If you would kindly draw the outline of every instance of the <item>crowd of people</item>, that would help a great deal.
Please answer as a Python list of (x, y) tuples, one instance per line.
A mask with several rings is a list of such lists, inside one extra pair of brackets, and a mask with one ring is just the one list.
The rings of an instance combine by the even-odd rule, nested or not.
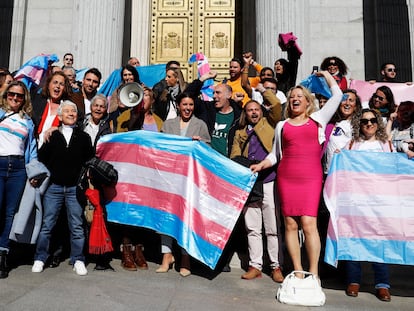
[[(47, 267), (56, 267), (63, 259), (57, 249), (61, 249), (66, 230), (69, 234), (70, 246), (70, 261), (77, 275), (86, 275), (88, 256), (85, 252), (87, 229), (84, 217), (83, 200), (79, 198), (78, 179), (83, 166), (94, 156), (97, 142), (104, 135), (120, 132), (145, 130), (184, 136), (206, 143), (222, 155), (251, 168), (258, 178), (221, 260), (223, 272), (229, 271), (235, 234), (246, 236), (249, 260), (247, 270), (241, 277), (248, 280), (259, 278), (267, 260), (272, 280), (281, 284), (287, 272), (283, 266), (283, 245), (287, 250), (295, 271), (307, 270), (318, 277), (321, 252), (321, 238), (318, 228), (318, 213), (323, 183), (334, 155), (342, 149), (382, 152), (404, 152), (408, 158), (414, 158), (414, 101), (395, 102), (391, 89), (386, 86), (379, 86), (364, 108), (356, 91), (348, 88), (347, 65), (337, 56), (327, 57), (320, 64), (321, 71), (313, 73), (325, 81), (333, 95), (329, 98), (313, 93), (301, 85), (296, 85), (298, 62), (300, 55), (294, 48), (289, 48), (288, 59), (276, 59), (274, 68), (264, 67), (255, 61), (251, 52), (245, 52), (241, 59), (234, 58), (229, 61), (229, 77), (214, 86), (213, 101), (203, 101), (200, 95), (203, 82), (218, 76), (213, 70), (189, 83), (185, 81), (178, 60), (166, 63), (165, 78), (151, 88), (141, 82), (136, 67), (141, 65), (137, 57), (131, 57), (121, 70), (121, 84), (108, 98), (98, 92), (103, 77), (97, 68), (87, 69), (82, 81), (77, 81), (73, 54), (68, 53), (63, 56), (63, 67), (52, 66), (40, 86), (29, 90), (24, 83), (14, 80), (13, 75), (5, 68), (0, 70), (0, 205), (1, 209), (0, 246), (0, 278), (7, 278), (9, 273), (8, 259), (13, 231), (14, 216), (22, 207), (21, 201), (27, 183), (34, 188), (44, 187), (41, 211), (31, 243), (36, 245), (32, 272), (40, 273)], [(127, 270), (148, 269), (140, 237), (127, 228), (122, 228), (120, 250), (122, 267)], [(387, 264), (374, 263), (376, 294), (381, 301), (391, 301)], [(160, 234), (162, 261), (156, 272), (167, 273), (175, 262), (173, 238)], [(119, 94), (123, 86), (133, 81), (143, 87), (143, 101), (133, 108), (121, 101)], [(361, 265), (357, 262), (348, 261), (346, 265), (347, 275), (347, 295), (356, 297), (361, 283)], [(185, 277), (191, 274), (191, 259), (185, 249), (180, 248), (180, 275)], [(396, 65), (389, 61), (380, 68), (383, 81), (396, 82)], [(105, 254), (96, 259), (96, 270), (111, 269), (111, 255)], [(25, 170), (35, 160), (46, 167), (37, 175), (29, 175)], [(309, 266), (305, 266), (301, 258), (301, 243), (305, 246)], [(55, 226), (61, 217), (67, 226)]]

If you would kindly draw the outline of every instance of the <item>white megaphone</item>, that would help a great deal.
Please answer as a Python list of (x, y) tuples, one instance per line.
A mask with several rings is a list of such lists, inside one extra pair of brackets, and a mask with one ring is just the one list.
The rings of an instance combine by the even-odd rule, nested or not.
[(132, 83), (127, 83), (120, 87), (119, 96), (121, 103), (128, 107), (134, 107), (138, 105), (142, 100), (143, 98), (144, 92), (143, 88), (139, 84), (135, 82), (130, 82)]

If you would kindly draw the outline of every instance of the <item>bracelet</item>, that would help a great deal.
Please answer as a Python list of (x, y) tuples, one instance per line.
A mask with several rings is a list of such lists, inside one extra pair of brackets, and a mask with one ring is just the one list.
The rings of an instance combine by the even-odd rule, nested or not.
[(248, 74), (248, 71), (242, 71), (242, 74)]

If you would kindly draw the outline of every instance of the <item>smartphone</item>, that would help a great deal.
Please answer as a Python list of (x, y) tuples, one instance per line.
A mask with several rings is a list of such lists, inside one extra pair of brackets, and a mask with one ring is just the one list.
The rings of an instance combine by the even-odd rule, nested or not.
[(314, 73), (318, 72), (319, 69), (318, 66), (313, 66), (312, 71), (311, 75), (312, 74), (316, 74)]

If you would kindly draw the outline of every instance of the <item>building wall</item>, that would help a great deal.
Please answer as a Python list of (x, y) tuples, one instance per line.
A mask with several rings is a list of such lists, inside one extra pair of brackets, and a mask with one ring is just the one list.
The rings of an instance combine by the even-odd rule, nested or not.
[[(24, 62), (41, 53), (55, 53), (62, 60), (64, 53), (69, 52), (74, 53), (74, 67), (78, 69), (95, 66), (102, 71), (103, 77), (107, 77), (113, 70), (121, 66), (122, 56), (124, 1), (112, 0), (41, 0), (37, 1), (21, 0), (15, 0), (15, 9), (13, 19), (13, 23), (10, 65), (11, 70), (18, 69)], [(61, 61), (57, 64), (62, 65)]]
[(41, 53), (55, 53), (61, 58), (64, 53), (71, 50), (72, 30), (72, 16), (73, 0), (45, 0), (39, 1), (15, 0), (15, 7), (13, 19), (12, 44), (11, 48), (10, 69), (13, 70), (17, 69), (25, 62), (29, 59)]
[(338, 56), (350, 67), (348, 76), (357, 79), (364, 79), (364, 68), (363, 23), (362, 0), (351, 0), (346, 2), (339, 0), (296, 0), (286, 1), (256, 0), (257, 40), (257, 60), (263, 65), (273, 67), (274, 61), (279, 58), (287, 58), (286, 52), (282, 52), (278, 46), (277, 37), (279, 33), (293, 32), (298, 38), (297, 42), (302, 49), (303, 53), (299, 63), (297, 83), (310, 74), (314, 65), (319, 66), (324, 58), (330, 56)]
[[(15, 0), (10, 60), (10, 69), (15, 70), (32, 57), (40, 53), (56, 53), (61, 59), (66, 52), (74, 52), (76, 69), (94, 65), (99, 68), (105, 77), (122, 64), (122, 51), (124, 7), (125, 1), (119, 0), (39, 0), (35, 1), (23, 0)], [(277, 44), (277, 34), (285, 32), (294, 32), (303, 51), (299, 66), (298, 81), (310, 74), (313, 65), (319, 65), (325, 57), (335, 55), (343, 59), (349, 68), (348, 78), (364, 79), (364, 52), (362, 0), (349, 0), (345, 2), (341, 0), (256, 0), (256, 13), (257, 53), (256, 58), (262, 65), (271, 66), (277, 58), (286, 57), (286, 53), (281, 51)], [(142, 64), (149, 64), (150, 8), (150, 0), (132, 0), (131, 54), (140, 58)], [(409, 7), (410, 21), (414, 18), (414, 0), (406, 0)], [(411, 33), (411, 41), (414, 42), (413, 36), (414, 22), (410, 25)]]

